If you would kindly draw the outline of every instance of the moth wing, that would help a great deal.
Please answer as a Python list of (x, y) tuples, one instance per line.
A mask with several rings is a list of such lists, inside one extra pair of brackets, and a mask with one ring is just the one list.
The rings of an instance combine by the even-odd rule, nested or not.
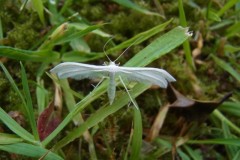
[(119, 67), (120, 69), (118, 73), (121, 77), (126, 78), (131, 81), (135, 81), (148, 84), (157, 85), (163, 88), (166, 88), (168, 84), (168, 82), (176, 81), (168, 72), (162, 69), (155, 68), (131, 67)]
[(104, 76), (108, 76), (108, 72), (106, 71), (107, 67), (105, 66), (99, 66), (86, 64), (71, 62), (65, 62), (55, 66), (52, 70), (51, 68), (50, 72), (54, 73), (58, 74), (57, 75), (60, 79), (67, 78), (71, 78), (79, 80), (81, 79), (88, 78), (90, 79), (101, 78)]

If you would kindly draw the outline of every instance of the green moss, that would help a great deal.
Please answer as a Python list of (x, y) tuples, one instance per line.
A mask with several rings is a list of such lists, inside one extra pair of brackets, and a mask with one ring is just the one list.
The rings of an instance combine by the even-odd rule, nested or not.
[(8, 111), (16, 109), (17, 111), (19, 108), (19, 104), (20, 106), (21, 102), (17, 94), (12, 88), (9, 83), (5, 78), (1, 78), (0, 76), (0, 88), (1, 98), (0, 105), (2, 108), (3, 106), (5, 110)]
[(27, 49), (34, 45), (34, 42), (37, 38), (38, 40), (38, 33), (35, 32), (31, 27), (32, 24), (30, 23), (26, 23), (24, 24), (16, 24), (13, 30), (11, 30), (8, 34), (7, 38), (9, 39), (10, 43), (10, 45), (15, 47), (18, 48)]
[(21, 4), (15, 3), (11, 1), (0, 2), (4, 3), (5, 7), (1, 9), (0, 13), (0, 17), (2, 20), (2, 26), (5, 39), (5, 45), (11, 46), (24, 49), (28, 49), (32, 47), (40, 37), (40, 30), (42, 26), (39, 20), (37, 13), (36, 13), (32, 10), (27, 10), (26, 8), (22, 11), (20, 13), (19, 8)]
[(102, 3), (97, 4), (93, 5), (87, 4), (83, 6), (85, 7), (81, 9), (80, 12), (81, 15), (84, 15), (84, 17), (88, 17), (89, 19), (89, 20), (93, 21), (100, 20), (105, 16), (106, 12)]
[[(111, 20), (111, 25), (107, 26), (110, 31), (116, 34), (120, 34), (125, 37), (121, 40), (125, 40), (139, 33), (147, 30), (163, 22), (164, 21), (160, 18), (161, 17), (144, 15), (138, 12), (132, 11), (130, 13), (122, 12), (117, 13), (119, 14), (113, 15), (108, 15), (108, 17), (107, 18)], [(136, 26), (137, 23), (137, 28)]]

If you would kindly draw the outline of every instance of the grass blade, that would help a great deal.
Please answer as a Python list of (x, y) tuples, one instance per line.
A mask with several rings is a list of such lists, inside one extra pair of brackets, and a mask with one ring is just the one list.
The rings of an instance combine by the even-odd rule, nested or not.
[[(17, 93), (21, 100), (23, 104), (23, 106), (26, 106), (26, 102), (22, 94), (18, 88), (12, 77), (8, 71), (2, 63), (0, 61), (0, 65), (4, 72), (7, 78), (15, 92)], [(23, 108), (21, 108), (24, 113), (25, 115), (26, 113), (26, 111), (24, 107), (22, 107), (22, 105), (19, 106), (21, 107)]]
[(236, 153), (232, 160), (239, 160), (240, 158), (240, 150), (237, 152)]
[[(235, 154), (238, 150), (238, 147), (230, 145), (225, 145), (227, 156), (228, 154), (228, 159), (233, 159), (233, 158)], [(223, 121), (222, 122), (222, 126), (223, 134), (224, 138), (229, 139), (233, 139), (234, 137), (230, 131), (230, 130), (227, 124)]]
[(233, 76), (236, 80), (240, 82), (240, 74), (229, 65), (229, 64), (218, 58), (212, 54), (211, 55), (211, 56), (217, 64), (218, 65), (224, 70), (226, 71)]
[(222, 111), (238, 117), (240, 117), (240, 102), (224, 102), (218, 109)]
[(42, 80), (38, 77), (37, 80), (37, 84), (38, 84), (36, 88), (36, 93), (38, 108), (38, 113), (44, 112), (42, 111), (44, 110), (46, 106), (47, 100), (46, 100), (48, 96), (48, 92), (44, 87), (44, 81)]
[(25, 70), (22, 63), (20, 63), (21, 67), (21, 73), (23, 89), (25, 96), (26, 100), (26, 104), (25, 109), (27, 112), (27, 116), (30, 123), (31, 129), (32, 127), (33, 134), (36, 140), (39, 140), (38, 131), (37, 132), (36, 122), (35, 120), (33, 108), (31, 96), (28, 84), (28, 82)]
[(44, 160), (63, 160), (63, 158), (62, 158), (56, 154), (39, 146), (31, 145), (33, 144), (21, 143), (14, 143), (16, 144), (0, 145), (0, 150), (3, 150), (12, 153), (28, 156), (29, 157), (38, 158), (38, 159), (44, 156)]
[(34, 8), (37, 12), (40, 19), (43, 24), (45, 25), (44, 10), (43, 1), (41, 0), (32, 0), (32, 3)]
[(131, 153), (130, 160), (140, 159), (139, 158), (142, 145), (142, 121), (141, 114), (140, 110), (135, 107), (133, 108), (134, 110), (134, 119), (133, 123), (134, 128), (133, 132), (132, 143)]
[(12, 134), (0, 133), (0, 145), (3, 144), (11, 144), (19, 142), (22, 142), (24, 140), (21, 138), (17, 137), (17, 136)]
[(233, 37), (237, 35), (239, 35), (240, 29), (240, 22), (236, 22), (236, 23), (227, 28), (226, 33), (226, 37), (228, 38)]
[(59, 58), (59, 53), (52, 51), (40, 50), (42, 51), (32, 51), (19, 49), (5, 46), (0, 46), (0, 56), (2, 56), (17, 60), (31, 61), (38, 62), (50, 62), (57, 61)]
[(180, 45), (186, 40), (187, 40), (189, 36), (188, 29), (179, 26), (175, 28), (158, 38), (149, 45), (142, 50), (138, 53), (123, 66), (145, 66), (157, 59), (166, 54), (175, 48)]
[(32, 135), (27, 131), (23, 128), (14, 120), (1, 108), (0, 109), (0, 118), (3, 123), (12, 131), (25, 140), (30, 142), (32, 143), (36, 143), (34, 139), (33, 135)]
[(232, 7), (237, 3), (240, 1), (237, 0), (231, 0), (229, 1), (221, 8), (217, 14), (219, 15), (217, 16), (222, 16), (226, 11)]
[(76, 26), (76, 24), (67, 23), (63, 23), (53, 31), (53, 32), (48, 38), (39, 48), (41, 50), (51, 49), (54, 45), (59, 44), (61, 44), (72, 41), (74, 39), (76, 39), (85, 35), (95, 30), (100, 28), (100, 27), (104, 25), (105, 24), (100, 24), (89, 26), (84, 27), (84, 29), (78, 29)]
[[(196, 69), (195, 66), (192, 56), (190, 46), (189, 41), (185, 41), (183, 44), (184, 51), (187, 62), (190, 67), (195, 70)], [(179, 13), (180, 21), (180, 25), (184, 27), (187, 27), (186, 17), (185, 16), (183, 4), (182, 0), (178, 0)]]
[(132, 2), (133, 1), (127, 0), (112, 0), (117, 3), (118, 3), (118, 4), (129, 8), (137, 11), (147, 15), (151, 15), (162, 16), (160, 15), (157, 13), (156, 13), (149, 11), (148, 10), (141, 7)]
[(201, 160), (204, 158), (200, 155), (201, 154), (195, 151), (197, 150), (194, 150), (190, 147), (186, 145), (183, 145), (183, 148), (187, 151), (190, 156), (192, 160)]
[(220, 120), (225, 122), (228, 126), (234, 130), (239, 134), (240, 134), (240, 128), (232, 122), (227, 118), (217, 109), (216, 108), (213, 112), (214, 117), (215, 116)]
[(0, 39), (3, 39), (3, 31), (1, 17), (0, 20)]
[[(179, 154), (180, 158), (180, 159), (187, 160), (191, 160), (189, 156), (181, 150), (182, 149), (177, 148), (177, 153)], [(197, 159), (200, 160), (202, 159)]]
[(232, 145), (240, 147), (240, 139), (209, 139), (207, 140), (190, 140), (186, 142), (189, 144), (209, 144), (224, 145)]
[(24, 139), (17, 137), (17, 136), (12, 134), (0, 133), (0, 145), (3, 144), (10, 144), (20, 142), (24, 141), (22, 140)]

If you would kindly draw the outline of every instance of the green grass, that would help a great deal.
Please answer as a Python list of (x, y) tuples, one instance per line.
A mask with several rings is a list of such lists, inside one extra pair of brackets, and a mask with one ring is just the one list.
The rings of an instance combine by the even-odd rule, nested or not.
[[(0, 158), (11, 159), (11, 154), (17, 154), (18, 158), (71, 159), (133, 159), (171, 159), (174, 155), (183, 159), (205, 159), (209, 158), (228, 159), (239, 159), (240, 155), (239, 148), (239, 112), (240, 96), (238, 88), (240, 84), (239, 61), (239, 2), (232, 0), (226, 3), (191, 1), (153, 2), (122, 0), (114, 0), (106, 3), (94, 2), (77, 2), (69, 0), (56, 4), (49, 1), (32, 0), (15, 3), (8, 1), (0, 2), (0, 90), (2, 95), (0, 105)], [(119, 60), (120, 66), (135, 67), (145, 67), (150, 66), (164, 69), (171, 73), (177, 80), (173, 85), (184, 95), (201, 101), (205, 100), (214, 101), (228, 92), (232, 92), (233, 96), (225, 102), (209, 116), (206, 121), (194, 120), (186, 123), (180, 119), (182, 113), (178, 112), (172, 107), (161, 113), (161, 108), (170, 103), (164, 89), (156, 89), (147, 84), (131, 82), (127, 83), (131, 97), (135, 99), (139, 109), (135, 108), (118, 80), (118, 85), (115, 100), (111, 106), (108, 101), (107, 94), (108, 79), (104, 81), (101, 85), (94, 89), (90, 86), (96, 81), (85, 80), (77, 81), (70, 79), (59, 80), (56, 76), (49, 73), (51, 68), (61, 62), (70, 61), (100, 65), (107, 59), (103, 51), (103, 46), (111, 36), (115, 36), (106, 47), (106, 52), (113, 60), (127, 48), (131, 46)], [(57, 101), (61, 111), (62, 120), (56, 129), (44, 140), (40, 142), (37, 126), (38, 117), (52, 100)], [(163, 123), (160, 128), (155, 128), (158, 136), (149, 141), (150, 129), (159, 112), (163, 117), (159, 123)], [(30, 41), (24, 33), (18, 32), (28, 28), (30, 23), (32, 27), (31, 34), (39, 36), (31, 40), (33, 45), (27, 48), (23, 45), (19, 48), (15, 47)], [(189, 27), (195, 36), (190, 37), (186, 34), (187, 29), (182, 27)], [(203, 47), (198, 48), (201, 39), (196, 38), (201, 34)], [(191, 52), (198, 49), (199, 56), (193, 56)], [(8, 113), (12, 111), (17, 111), (17, 118)], [(19, 122), (19, 115), (23, 115), (22, 126)], [(58, 95), (55, 91), (56, 87), (61, 89)], [(161, 15), (157, 12), (161, 5)], [(190, 129), (184, 132), (184, 127)], [(203, 152), (209, 150), (209, 155)], [(1, 6), (6, 6), (3, 11)], [(175, 116), (172, 112), (177, 112)]]

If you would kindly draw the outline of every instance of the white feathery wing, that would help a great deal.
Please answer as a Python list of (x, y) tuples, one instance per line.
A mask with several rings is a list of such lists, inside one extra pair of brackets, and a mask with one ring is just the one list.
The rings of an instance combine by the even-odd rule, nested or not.
[(136, 81), (141, 83), (152, 84), (157, 85), (163, 88), (167, 88), (168, 82), (175, 81), (175, 80), (169, 73), (162, 69), (155, 68), (141, 67), (121, 67), (117, 66), (114, 62), (110, 62), (110, 64), (106, 66), (102, 66), (85, 64), (72, 62), (64, 62), (54, 67), (51, 71), (51, 72), (56, 73), (59, 78), (71, 78), (78, 79), (78, 80), (86, 78), (93, 79), (97, 78), (110, 77), (110, 83), (108, 89), (108, 95), (110, 102), (111, 105), (113, 101), (115, 96), (115, 88), (116, 88), (114, 80), (115, 80), (115, 77), (127, 79), (131, 81)]

